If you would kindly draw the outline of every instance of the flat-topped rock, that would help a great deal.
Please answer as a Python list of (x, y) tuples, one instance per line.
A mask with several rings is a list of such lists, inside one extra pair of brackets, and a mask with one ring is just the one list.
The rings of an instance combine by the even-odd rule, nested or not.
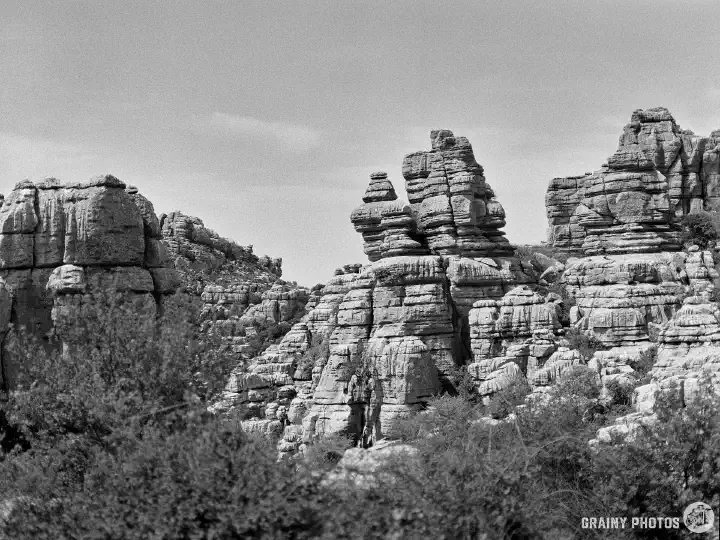
[[(18, 183), (2, 202), (0, 209), (0, 273), (8, 296), (4, 301), (9, 304), (1, 309), (12, 309), (17, 326), (23, 326), (43, 337), (52, 330), (62, 340), (64, 351), (82, 337), (83, 323), (108, 293), (119, 293), (137, 313), (136, 321), (139, 329), (147, 317), (154, 317), (163, 295), (173, 293), (180, 284), (179, 275), (170, 266), (166, 251), (160, 242), (159, 222), (151, 202), (112, 175), (101, 175), (84, 182), (63, 182), (52, 176), (34, 183), (27, 180)], [(1, 359), (6, 386), (12, 386), (18, 366), (11, 354), (3, 350)], [(4, 337), (7, 328), (0, 328), (0, 338)]]

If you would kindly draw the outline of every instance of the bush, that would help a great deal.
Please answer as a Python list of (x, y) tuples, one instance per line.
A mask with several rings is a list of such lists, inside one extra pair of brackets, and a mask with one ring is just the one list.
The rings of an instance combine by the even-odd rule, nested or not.
[(685, 244), (694, 244), (703, 249), (714, 247), (718, 238), (718, 231), (715, 223), (716, 219), (715, 213), (701, 212), (688, 214), (683, 217), (681, 224), (683, 229), (683, 233), (682, 237)]
[(77, 339), (64, 355), (48, 349), (20, 331), (10, 346), (15, 357), (24, 359), (20, 386), (1, 407), (11, 427), (20, 431), (28, 444), (15, 444), (0, 465), (0, 487), (7, 503), (13, 506), (4, 529), (11, 538), (151, 538), (308, 537), (318, 524), (317, 513), (309, 507), (314, 480), (294, 473), (290, 466), (276, 463), (276, 451), (266, 443), (245, 436), (239, 427), (216, 418), (205, 411), (209, 400), (223, 383), (226, 368), (195, 329), (194, 314), (179, 296), (167, 302), (161, 320), (139, 317), (124, 296), (98, 296), (72, 333)]
[[(327, 516), (331, 530), (343, 538), (417, 537), (438, 538), (603, 538), (605, 532), (581, 529), (582, 516), (679, 516), (686, 505), (700, 499), (717, 506), (720, 489), (720, 433), (718, 423), (720, 400), (705, 387), (698, 393), (704, 397), (684, 410), (673, 408), (670, 401), (660, 407), (660, 419), (657, 426), (629, 444), (591, 449), (586, 442), (594, 436), (599, 424), (587, 418), (586, 411), (596, 403), (599, 390), (592, 372), (586, 368), (573, 371), (545, 394), (545, 399), (533, 400), (505, 420), (492, 422), (482, 418), (481, 410), (457, 397), (445, 396), (432, 401), (427, 411), (402, 423), (404, 439), (413, 442), (417, 455), (390, 457), (374, 477), (378, 482), (360, 489), (352, 485), (335, 486), (335, 512)], [(657, 538), (658, 530), (625, 529), (625, 537)], [(663, 538), (683, 537), (683, 530), (663, 530)]]
[(313, 369), (318, 360), (328, 361), (329, 355), (329, 339), (319, 333), (312, 336), (310, 346), (303, 354), (299, 360), (296, 369), (295, 378), (302, 379), (310, 379), (312, 374)]
[[(652, 427), (643, 428), (632, 443), (603, 447), (594, 460), (594, 474), (598, 480), (598, 494), (610, 515), (643, 516), (682, 516), (683, 509), (692, 502), (703, 501), (716, 508), (720, 502), (720, 399), (708, 380), (701, 384), (696, 398), (684, 408), (679, 409), (671, 393), (660, 395), (656, 401), (658, 420)], [(683, 538), (683, 531), (667, 531), (667, 538)], [(636, 537), (653, 538), (651, 531), (636, 531)]]
[(551, 293), (557, 294), (561, 300), (562, 313), (561, 318), (561, 322), (565, 327), (570, 326), (570, 309), (576, 305), (576, 300), (574, 296), (568, 292), (567, 287), (561, 281), (557, 281), (549, 285), (547, 289), (548, 294)]
[[(99, 538), (165, 539), (226, 538), (311, 538), (316, 536), (321, 526), (320, 515), (314, 501), (317, 497), (317, 483), (296, 473), (290, 464), (277, 462), (267, 442), (246, 437), (236, 426), (226, 425), (220, 420), (198, 416), (181, 430), (168, 433), (164, 426), (147, 424), (139, 435), (127, 432), (117, 433), (110, 451), (96, 453), (86, 466), (85, 478), (81, 485), (62, 484), (53, 472), (55, 468), (37, 456), (23, 461), (24, 468), (5, 468), (4, 472), (24, 476), (23, 491), (31, 494), (30, 498), (19, 499), (5, 526), (6, 533), (13, 539)], [(28, 477), (34, 470), (36, 474), (32, 485), (27, 483)]]
[[(684, 409), (664, 394), (657, 399), (658, 422), (628, 444), (588, 447), (603, 419), (586, 413), (598, 403), (598, 388), (593, 371), (580, 365), (499, 421), (486, 418), (484, 408), (455, 395), (433, 398), (425, 411), (399, 423), (396, 429), (416, 453), (389, 455), (373, 475), (374, 483), (362, 486), (349, 481), (329, 482), (327, 474), (350, 443), (342, 437), (330, 438), (308, 449), (305, 459), (278, 463), (274, 446), (243, 433), (237, 424), (205, 413), (216, 361), (202, 345), (181, 305), (144, 338), (121, 304), (108, 304), (87, 323), (99, 333), (89, 333), (66, 355), (48, 353), (20, 335), (16, 344), (31, 360), (23, 384), (2, 407), (9, 422), (28, 442), (9, 446), (0, 465), (0, 489), (10, 510), (3, 531), (12, 539), (100, 538), (215, 539), (226, 538), (600, 538), (603, 532), (581, 529), (582, 516), (677, 516), (688, 503), (701, 499), (715, 507), (720, 503), (720, 399), (706, 380)], [(628, 537), (654, 537), (658, 530), (625, 530)], [(662, 537), (681, 537), (682, 532), (669, 530)]]
[(539, 253), (564, 264), (572, 254), (570, 252), (558, 250), (550, 246), (541, 244), (526, 244), (515, 246), (515, 254), (523, 260), (531, 261), (536, 253)]
[(605, 349), (602, 343), (593, 334), (581, 330), (577, 328), (571, 327), (566, 330), (565, 337), (568, 341), (569, 347), (571, 349), (577, 350), (585, 363), (588, 363), (593, 357), (596, 351)]

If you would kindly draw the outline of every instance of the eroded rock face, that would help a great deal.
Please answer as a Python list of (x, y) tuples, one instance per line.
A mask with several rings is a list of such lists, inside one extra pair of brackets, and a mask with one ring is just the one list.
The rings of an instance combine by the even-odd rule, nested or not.
[(255, 255), (252, 246), (242, 246), (219, 235), (205, 226), (201, 219), (177, 211), (160, 217), (159, 226), (162, 236), (162, 244), (180, 275), (184, 292), (198, 299), (202, 304), (199, 323), (205, 335), (214, 340), (213, 346), (229, 355), (240, 365), (244, 364), (270, 343), (277, 341), (304, 315), (309, 293), (307, 289), (282, 281), (282, 259)]
[[(254, 270), (253, 274), (269, 273), (278, 278), (282, 275), (282, 258), (259, 257), (253, 254), (252, 246), (241, 246), (227, 239), (221, 237), (214, 231), (205, 227), (201, 219), (178, 212), (161, 215), (159, 221), (163, 242), (175, 267), (183, 273), (202, 272), (208, 275), (220, 270), (227, 264), (235, 262), (239, 266), (245, 264), (242, 273)], [(230, 273), (237, 269), (230, 269)]]
[(505, 213), (483, 175), (483, 168), (476, 162), (469, 140), (464, 137), (456, 137), (450, 130), (433, 130), (431, 134), (431, 150), (417, 152), (406, 156), (403, 162), (403, 174), (412, 213), (417, 222), (418, 231), (425, 237), (431, 252), (442, 255), (459, 254), (470, 257), (493, 255), (511, 255), (513, 250), (501, 229), (505, 224)]
[(383, 172), (371, 174), (371, 181), (363, 198), (364, 203), (353, 211), (351, 215), (351, 220), (356, 230), (362, 234), (364, 242), (364, 250), (370, 261), (376, 261), (384, 257), (407, 255), (422, 255), (428, 253), (428, 248), (412, 237), (416, 237), (416, 223), (411, 214), (410, 206), (405, 202), (398, 200), (393, 185), (387, 178), (387, 174)]
[[(214, 410), (238, 410), (253, 418), (245, 420), (249, 429), (275, 434), (284, 425), (280, 447), (281, 455), (291, 454), (319, 436), (341, 433), (352, 435), (364, 447), (395, 434), (398, 421), (422, 409), (433, 395), (450, 386), (456, 368), (472, 361), (470, 312), (475, 302), (485, 300), (509, 306), (508, 313), (503, 312), (497, 339), (531, 339), (534, 332), (539, 333), (534, 347), (527, 346), (509, 361), (524, 378), (530, 349), (544, 361), (555, 349), (539, 335), (548, 328), (551, 337), (557, 322), (556, 308), (526, 288), (520, 288), (505, 301), (502, 297), (519, 285), (537, 283), (537, 271), (513, 256), (513, 250), (500, 230), (504, 223), (504, 212), (487, 185), (468, 141), (445, 130), (431, 132), (432, 150), (406, 156), (403, 167), (410, 204), (399, 199), (386, 173), (373, 173), (361, 205), (351, 213), (351, 222), (362, 236), (370, 264), (361, 268), (356, 264), (339, 271), (324, 288), (313, 308), (278, 344), (236, 371), (223, 400)], [(319, 347), (323, 352), (310, 355)]]
[[(4, 282), (2, 290), (7, 293), (2, 310), (10, 314), (9, 321), (43, 338), (52, 330), (63, 340), (65, 346), (81, 338), (82, 320), (89, 310), (95, 309), (96, 296), (112, 290), (121, 293), (123, 302), (131, 302), (139, 320), (153, 319), (163, 295), (173, 292), (179, 284), (179, 277), (170, 265), (160, 241), (160, 229), (152, 204), (112, 175), (94, 177), (88, 182), (63, 184), (53, 177), (34, 183), (27, 181), (19, 182), (4, 200), (0, 212), (0, 275)], [(18, 367), (15, 360), (4, 350), (2, 361), (5, 387), (12, 387)]]
[(713, 282), (717, 277), (711, 252), (695, 250), (689, 253), (675, 252), (598, 256), (569, 260), (563, 278), (568, 289), (575, 297), (577, 305), (571, 313), (571, 322), (581, 329), (591, 331), (605, 347), (614, 347), (633, 345), (648, 341), (648, 325), (667, 323), (680, 306), (680, 298), (690, 290), (707, 291), (714, 287)]
[(609, 443), (618, 438), (624, 439), (636, 437), (638, 426), (652, 424), (656, 421), (655, 405), (658, 392), (665, 394), (678, 406), (684, 407), (703, 392), (717, 390), (720, 386), (720, 310), (716, 303), (710, 301), (707, 294), (685, 298), (682, 306), (660, 331), (656, 360), (650, 372), (651, 382), (635, 389), (633, 399), (637, 411), (617, 420), (615, 424), (601, 429), (592, 444)]
[(599, 170), (580, 177), (555, 178), (550, 183), (546, 197), (546, 208), (549, 221), (548, 242), (556, 248), (582, 250), (585, 254), (644, 253), (679, 250), (679, 220), (688, 213), (705, 209), (715, 210), (719, 209), (718, 188), (720, 166), (717, 131), (706, 137), (697, 136), (691, 131), (681, 129), (667, 109), (660, 107), (634, 111), (619, 140), (618, 149)]
[(713, 137), (699, 137), (679, 127), (666, 108), (636, 110), (619, 139), (618, 149), (599, 170), (579, 177), (552, 180), (546, 196), (547, 213), (550, 222), (549, 241), (554, 247), (582, 252), (585, 257), (568, 260), (560, 281), (577, 301), (570, 314), (570, 324), (593, 335), (604, 349), (595, 355), (594, 362), (604, 383), (614, 379), (625, 381), (634, 371), (633, 363), (639, 354), (646, 354), (650, 347), (649, 330), (668, 323), (680, 308), (683, 296), (712, 291), (718, 276), (711, 253), (692, 247), (688, 253), (681, 251), (680, 220), (689, 212), (713, 208), (717, 144)]
[[(468, 367), (468, 371), (475, 381), (480, 395), (489, 396), (507, 388), (525, 376), (533, 383), (538, 370), (545, 366), (548, 359), (557, 349), (555, 334), (561, 327), (560, 318), (561, 310), (560, 306), (535, 292), (525, 285), (509, 291), (501, 300), (480, 300), (474, 303), (469, 315), (470, 335), (473, 361)], [(540, 378), (538, 384), (549, 384), (550, 379)]]
[(666, 178), (657, 170), (620, 170), (611, 169), (599, 171), (588, 177), (584, 197), (575, 212), (580, 226), (586, 230), (582, 248), (586, 255), (602, 254), (647, 253), (667, 251), (678, 251), (681, 247), (680, 228), (670, 207), (669, 186)]
[(579, 217), (575, 212), (583, 199), (592, 173), (586, 173), (586, 175), (555, 178), (551, 179), (545, 198), (545, 204), (549, 225), (547, 237), (549, 244), (558, 249), (565, 249), (573, 251), (580, 251), (586, 235), (585, 228), (579, 224)]
[[(278, 345), (272, 345), (261, 354), (238, 366), (232, 373), (221, 400), (214, 404), (212, 410), (217, 413), (235, 411), (246, 419), (243, 424), (245, 429), (267, 433), (282, 434), (285, 427), (287, 441), (283, 444), (293, 453), (303, 441), (303, 420), (313, 403), (313, 394), (329, 357), (322, 354), (311, 356), (306, 354), (311, 347), (317, 349), (322, 342), (328, 339), (338, 324), (339, 307), (344, 297), (358, 277), (357, 268), (352, 268), (346, 273), (342, 270), (322, 288), (311, 291), (307, 306), (307, 312), (282, 339)], [(311, 359), (313, 364), (303, 365), (303, 358)]]

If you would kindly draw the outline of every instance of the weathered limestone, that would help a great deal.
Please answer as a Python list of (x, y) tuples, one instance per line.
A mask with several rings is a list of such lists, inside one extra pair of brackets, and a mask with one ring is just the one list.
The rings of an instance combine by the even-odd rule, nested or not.
[(392, 183), (387, 180), (387, 174), (383, 172), (371, 174), (371, 181), (363, 198), (364, 203), (353, 211), (351, 215), (351, 220), (356, 230), (363, 235), (364, 243), (364, 250), (370, 260), (375, 261), (383, 257), (416, 254), (420, 255), (428, 253), (427, 248), (414, 239), (416, 225), (411, 214), (410, 208), (405, 202), (398, 200)]
[(617, 420), (616, 424), (600, 429), (593, 444), (611, 442), (617, 438), (634, 438), (640, 425), (656, 422), (655, 407), (658, 392), (665, 394), (678, 406), (684, 407), (704, 391), (720, 389), (720, 308), (705, 295), (686, 297), (682, 306), (662, 328), (658, 339), (659, 343), (656, 360), (650, 372), (651, 382), (635, 389), (633, 400), (637, 411)]
[(669, 186), (665, 177), (657, 170), (610, 170), (595, 173), (587, 179), (587, 186), (581, 203), (575, 211), (579, 225), (586, 230), (582, 248), (585, 255), (632, 253), (649, 253), (661, 251), (677, 251), (681, 248), (680, 231), (670, 207)]
[(632, 385), (636, 362), (651, 353), (650, 331), (671, 321), (680, 307), (683, 296), (713, 291), (718, 276), (711, 253), (692, 246), (688, 253), (681, 252), (680, 221), (686, 213), (713, 208), (718, 165), (715, 150), (718, 141), (680, 129), (666, 108), (636, 110), (620, 136), (618, 149), (599, 170), (580, 177), (552, 180), (546, 196), (547, 213), (550, 224), (548, 238), (553, 247), (583, 251), (584, 258), (568, 260), (560, 281), (577, 302), (570, 312), (570, 324), (595, 337), (605, 349), (595, 353), (592, 362), (605, 386), (611, 382), (627, 386)]
[[(72, 341), (81, 339), (85, 319), (97, 307), (98, 298), (110, 291), (122, 293), (121, 302), (131, 302), (131, 313), (137, 313), (136, 322), (154, 319), (162, 295), (174, 292), (179, 284), (179, 276), (170, 266), (159, 240), (160, 228), (152, 203), (111, 175), (93, 177), (89, 182), (63, 183), (51, 177), (35, 183), (27, 181), (19, 182), (3, 201), (0, 211), (0, 276), (4, 281), (0, 300), (10, 306), (11, 322), (45, 338), (51, 330), (68, 346)], [(14, 359), (3, 350), (3, 384), (8, 387), (13, 385), (18, 367)], [(0, 335), (4, 336), (6, 326), (1, 326)], [(8, 311), (4, 305), (0, 311)]]
[(683, 405), (692, 400), (697, 393), (699, 379), (706, 375), (717, 385), (720, 381), (720, 308), (705, 296), (693, 296), (685, 299), (682, 307), (661, 331), (659, 337), (660, 345), (658, 349), (656, 362), (651, 372), (653, 384), (658, 385), (661, 390), (667, 389), (672, 385), (676, 386), (678, 397)]
[(392, 434), (394, 421), (422, 408), (422, 404), (440, 389), (440, 377), (447, 374), (455, 364), (452, 353), (455, 330), (440, 256), (407, 257), (385, 258), (360, 274), (339, 306), (337, 326), (330, 337), (330, 356), (319, 380), (310, 414), (315, 416), (314, 433), (318, 435), (343, 431), (354, 433), (367, 444)]
[(667, 109), (659, 107), (651, 109), (634, 111), (619, 140), (618, 149), (599, 170), (580, 177), (555, 178), (550, 183), (546, 197), (547, 216), (549, 221), (548, 242), (555, 247), (577, 250), (581, 247), (586, 254), (641, 253), (679, 250), (678, 221), (688, 213), (703, 210), (716, 210), (720, 208), (720, 148), (720, 131), (715, 131), (708, 137), (701, 137), (679, 127)]
[(247, 275), (251, 265), (255, 269), (254, 274), (269, 273), (274, 275), (276, 279), (282, 275), (282, 259), (278, 258), (272, 259), (266, 256), (258, 257), (253, 254), (252, 246), (241, 246), (227, 239), (221, 237), (215, 232), (205, 227), (202, 220), (196, 217), (186, 215), (181, 212), (173, 212), (167, 215), (161, 215), (159, 220), (162, 238), (175, 267), (183, 273), (202, 272), (209, 274), (221, 270), (224, 265), (235, 262), (239, 265), (243, 265), (243, 273)]
[[(358, 274), (338, 306), (337, 322), (329, 338), (329, 353), (326, 363), (317, 371), (318, 379), (300, 437), (296, 428), (288, 428), (281, 447), (287, 452), (316, 436), (341, 432), (353, 434), (364, 447), (393, 434), (397, 421), (422, 408), (429, 398), (450, 383), (450, 375), (471, 358), (471, 326), (469, 316), (474, 302), (483, 299), (504, 303), (503, 296), (520, 284), (537, 282), (536, 272), (516, 258), (501, 230), (505, 214), (485, 180), (468, 141), (444, 129), (431, 132), (432, 150), (408, 155), (402, 166), (411, 205), (398, 200), (394, 189), (384, 173), (373, 174), (361, 206), (354, 210), (350, 220), (362, 235), (371, 264)], [(529, 289), (520, 289), (506, 300), (509, 307), (516, 303), (517, 315), (503, 313), (497, 340), (513, 337), (531, 338), (533, 331), (559, 326), (554, 305), (550, 307)], [(530, 346), (524, 347), (520, 360), (509, 361), (507, 371), (527, 364)], [(525, 307), (519, 307), (525, 294), (532, 298)], [(541, 362), (552, 352), (545, 346)]]
[(441, 255), (460, 254), (472, 257), (479, 256), (511, 254), (513, 250), (500, 229), (505, 225), (505, 214), (493, 191), (485, 181), (482, 168), (476, 161), (469, 141), (464, 137), (456, 137), (450, 130), (433, 130), (431, 134), (432, 150), (417, 152), (406, 156), (403, 162), (403, 172), (412, 213), (418, 223), (418, 231), (426, 237), (430, 251)]
[(577, 302), (571, 313), (571, 322), (581, 329), (592, 331), (605, 347), (633, 345), (648, 341), (648, 323), (662, 324), (668, 321), (680, 304), (679, 297), (685, 294), (687, 290), (710, 290), (717, 275), (710, 252), (688, 252), (596, 256), (569, 260), (562, 279)]
[[(232, 355), (241, 366), (271, 342), (276, 341), (290, 329), (305, 313), (308, 291), (280, 279), (282, 259), (254, 255), (252, 246), (241, 246), (207, 228), (201, 219), (179, 212), (161, 216), (158, 222), (162, 237), (161, 243), (181, 277), (184, 293), (199, 297), (203, 304), (200, 319), (201, 328), (207, 337), (214, 340), (214, 344), (226, 353)], [(154, 277), (159, 278), (159, 271), (152, 269)]]
[[(300, 407), (303, 411), (309, 407), (304, 403), (310, 399), (318, 380), (314, 380), (316, 366), (308, 366), (304, 370), (299, 364), (304, 353), (316, 342), (327, 339), (337, 324), (339, 305), (351, 284), (357, 277), (357, 273), (343, 273), (334, 277), (321, 289), (316, 291), (317, 299), (306, 304), (313, 307), (292, 328), (277, 345), (271, 345), (263, 353), (240, 364), (232, 373), (221, 400), (212, 407), (215, 412), (225, 412), (233, 409), (250, 418), (276, 420), (278, 408), (282, 406), (291, 412), (290, 423), (297, 424), (302, 420), (302, 415), (292, 412)], [(285, 388), (294, 385), (293, 391)]]
[(470, 337), (473, 361), (468, 367), (468, 371), (476, 382), (479, 395), (487, 396), (507, 388), (519, 378), (527, 376), (531, 381), (537, 370), (544, 366), (547, 359), (557, 348), (553, 334), (561, 328), (560, 317), (560, 306), (536, 293), (526, 286), (520, 286), (507, 293), (501, 300), (480, 300), (474, 303), (469, 315)]
[(580, 176), (573, 176), (562, 178), (553, 178), (550, 182), (545, 198), (546, 211), (549, 224), (548, 233), (548, 243), (556, 248), (576, 251), (580, 250), (586, 235), (585, 230), (579, 223), (579, 217), (575, 213), (584, 197), (591, 173)]

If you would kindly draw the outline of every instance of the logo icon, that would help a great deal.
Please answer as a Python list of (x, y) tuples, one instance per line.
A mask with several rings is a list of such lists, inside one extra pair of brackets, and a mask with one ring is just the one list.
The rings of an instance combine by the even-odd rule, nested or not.
[(686, 507), (683, 514), (683, 521), (685, 525), (691, 532), (698, 533), (702, 533), (710, 531), (712, 529), (714, 522), (714, 513), (711, 507), (707, 504), (703, 502), (695, 502)]

